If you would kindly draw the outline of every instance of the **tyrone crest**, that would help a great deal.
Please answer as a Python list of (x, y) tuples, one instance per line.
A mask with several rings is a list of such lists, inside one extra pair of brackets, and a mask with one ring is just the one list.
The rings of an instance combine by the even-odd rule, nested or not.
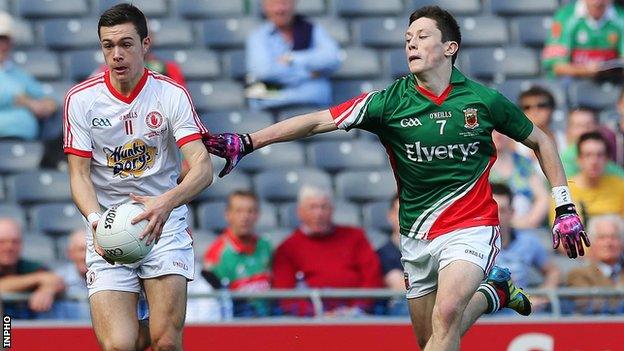
[(151, 129), (156, 129), (162, 125), (163, 119), (162, 115), (158, 112), (157, 111), (153, 111), (149, 113), (148, 113), (145, 119), (146, 125)]
[(468, 129), (474, 129), (478, 127), (479, 126), (478, 121), (478, 112), (476, 108), (468, 108), (463, 110), (465, 118), (465, 123), (464, 127)]

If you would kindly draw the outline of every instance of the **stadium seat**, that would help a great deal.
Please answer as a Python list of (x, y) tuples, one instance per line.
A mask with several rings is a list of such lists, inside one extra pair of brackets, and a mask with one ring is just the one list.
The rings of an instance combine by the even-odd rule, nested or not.
[(266, 239), (270, 241), (271, 245), (274, 250), (285, 240), (291, 235), (293, 229), (287, 228), (275, 228), (270, 230), (261, 232), (260, 235)]
[(570, 86), (569, 91), (570, 103), (572, 107), (578, 107), (580, 106), (587, 107), (599, 110), (612, 108), (615, 103), (618, 99), (620, 91), (619, 87), (609, 83), (600, 84), (590, 81), (575, 81)]
[(326, 7), (326, 1), (322, 0), (301, 0), (296, 2), (296, 7), (297, 13), (299, 13), (306, 16), (310, 16), (321, 15), (325, 14), (327, 10)]
[(388, 73), (391, 78), (396, 78), (404, 76), (410, 74), (406, 55), (405, 50), (401, 48), (402, 49), (394, 49), (388, 50), (385, 54), (385, 67), (384, 71)]
[(378, 90), (383, 90), (393, 82), (390, 80), (337, 80), (332, 83), (333, 101), (334, 104), (339, 104), (363, 93)]
[(363, 212), (363, 226), (367, 228), (374, 228), (374, 229), (386, 232), (390, 232), (392, 228), (387, 218), (387, 213), (390, 207), (390, 200), (386, 201), (376, 201), (364, 204), (362, 208)]
[(187, 87), (192, 96), (195, 106), (198, 111), (216, 111), (232, 109), (239, 109), (245, 107), (245, 100), (243, 94), (243, 87), (239, 82), (227, 81), (188, 82)]
[[(132, 4), (139, 8), (144, 13), (147, 18), (162, 17), (167, 16), (170, 12), (167, 4), (168, 0), (132, 0)], [(99, 10), (99, 15), (111, 7), (118, 4), (128, 2), (123, 0), (98, 0), (99, 4), (98, 8)]]
[(242, 49), (238, 50), (232, 50), (223, 52), (222, 57), (224, 65), (224, 69), (227, 75), (230, 79), (234, 79), (240, 81), (245, 81), (246, 73), (247, 75), (245, 50)]
[(302, 144), (298, 142), (291, 142), (287, 143), (279, 143), (266, 146), (248, 155), (241, 160), (236, 168), (250, 172), (255, 172), (264, 170), (295, 167), (300, 167), (305, 165), (305, 154)]
[(65, 0), (61, 1), (39, 0), (20, 0), (15, 2), (18, 16), (28, 18), (42, 18), (65, 17), (79, 17), (86, 16), (89, 11), (87, 0)]
[(356, 79), (377, 78), (381, 71), (381, 67), (380, 60), (376, 51), (359, 47), (351, 47), (341, 50), (340, 54), (341, 66), (332, 76), (335, 79)]
[(289, 118), (303, 114), (305, 114), (320, 110), (320, 108), (312, 106), (298, 106), (300, 107), (295, 107), (285, 108), (279, 111), (277, 119), (277, 121), (282, 121)]
[(8, 1), (9, 0), (0, 0), (0, 11), (9, 12), (10, 8)]
[[(350, 226), (361, 226), (362, 224), (359, 205), (344, 201), (334, 201), (334, 207), (333, 220), (335, 224)], [(288, 228), (297, 228), (300, 223), (297, 213), (297, 202), (290, 202), (281, 205), (279, 211), (280, 211), (281, 225)]]
[(256, 112), (252, 111), (241, 110), (239, 111), (215, 112), (202, 114), (201, 119), (205, 126), (213, 133), (231, 132), (244, 133), (250, 133), (273, 124), (273, 118), (269, 113), (260, 111)]
[(51, 237), (42, 233), (30, 232), (25, 232), (22, 236), (22, 257), (45, 265), (49, 268), (54, 269), (51, 265), (58, 258), (56, 253), (57, 251), (57, 246), (55, 240)]
[(246, 0), (229, 0), (225, 1), (221, 0), (178, 0), (177, 5), (179, 14), (186, 18), (193, 19), (228, 17), (240, 17), (245, 14)]
[(23, 229), (26, 229), (26, 214), (24, 210), (20, 205), (16, 204), (4, 203), (0, 203), (0, 218), (4, 218), (6, 217), (11, 218), (17, 221)]
[(196, 215), (198, 227), (203, 230), (210, 230), (216, 232), (220, 232), (228, 226), (225, 220), (224, 215), (226, 207), (226, 201), (217, 201), (215, 202), (204, 202), (200, 204), (197, 208), (197, 213)]
[(61, 68), (58, 56), (55, 53), (44, 50), (36, 49), (31, 51), (13, 51), (13, 57), (14, 61), (36, 78), (42, 80), (55, 80), (61, 78), (62, 75)]
[(335, 0), (331, 2), (334, 6), (334, 10), (336, 14), (342, 17), (349, 18), (355, 16), (374, 16), (395, 15), (399, 15), (403, 10), (403, 5), (401, 0), (387, 0), (383, 1), (373, 0)]
[(517, 104), (520, 93), (528, 89), (532, 86), (540, 86), (550, 91), (555, 98), (556, 106), (560, 108), (566, 108), (567, 104), (567, 99), (565, 90), (556, 80), (548, 79), (507, 79), (495, 86), (497, 90), (511, 101)]
[(337, 197), (350, 201), (360, 202), (364, 201), (385, 200), (390, 200), (396, 193), (396, 181), (391, 171), (345, 171), (336, 175), (335, 180)]
[(516, 47), (508, 47), (506, 48), (477, 48), (467, 49), (460, 58), (467, 67), (470, 75), (476, 78), (487, 79), (492, 79), (499, 82), (506, 78), (520, 78), (533, 77), (538, 75), (540, 71), (540, 62), (537, 53), (532, 49)]
[(158, 50), (154, 51), (156, 58), (175, 61), (180, 67), (184, 75), (185, 80), (190, 81), (194, 80), (217, 79), (220, 77), (221, 73), (220, 65), (218, 55), (214, 52), (203, 49), (198, 49), (182, 50)]
[(15, 47), (20, 48), (31, 47), (35, 45), (35, 36), (33, 28), (30, 22), (24, 20), (18, 19), (14, 19), (13, 23), (14, 27), (12, 42)]
[(405, 43), (405, 38), (406, 23), (405, 19), (400, 19), (393, 17), (387, 17), (385, 18), (367, 18), (356, 20), (353, 26), (357, 44), (363, 46), (378, 48), (391, 47), (404, 47)]
[(29, 171), (7, 177), (6, 181), (8, 193), (8, 198), (16, 202), (24, 203), (59, 201), (71, 201), (71, 197), (68, 173), (59, 171)]
[(369, 242), (375, 251), (376, 250), (377, 250), (383, 246), (388, 241), (390, 237), (388, 234), (373, 228), (366, 228), (366, 236)]
[(264, 201), (260, 203), (260, 215), (256, 227), (258, 232), (262, 232), (271, 230), (278, 227), (278, 221), (277, 208), (273, 204)]
[[(64, 99), (66, 94), (69, 90), (69, 89), (75, 85), (73, 82), (65, 81), (52, 81), (50, 82), (42, 82), (42, 85), (44, 93), (48, 94), (54, 98), (60, 106), (64, 103)], [(62, 111), (58, 111), (56, 112), (62, 113)], [(62, 125), (57, 127), (62, 128)]]
[(0, 141), (0, 173), (13, 173), (37, 169), (43, 156), (43, 145), (38, 142), (12, 141)]
[(52, 203), (50, 204), (43, 204), (34, 206), (29, 210), (30, 218), (31, 230), (39, 232), (43, 232), (49, 234), (68, 234), (74, 230), (84, 228), (84, 224), (82, 216), (73, 203)]
[(303, 168), (295, 168), (287, 170), (269, 170), (261, 172), (253, 177), (254, 188), (260, 198), (270, 201), (292, 201), (296, 199), (299, 190), (302, 185), (308, 184), (331, 189), (331, 179), (328, 174), (318, 169), (301, 167)]
[(617, 128), (620, 118), (620, 116), (617, 110), (613, 109), (606, 109), (608, 110), (600, 111), (599, 116), (600, 124), (613, 128), (614, 130)]
[(100, 49), (88, 49), (87, 50), (69, 51), (65, 56), (67, 70), (71, 79), (75, 81), (82, 81), (90, 76), (101, 66), (105, 64), (103, 55)]
[[(339, 131), (317, 134), (313, 136), (302, 139), (300, 141), (306, 142), (310, 142), (326, 140), (351, 140), (357, 137), (357, 135), (355, 132), (351, 132), (347, 133), (341, 130)], [(320, 110), (322, 108), (311, 106), (301, 106), (297, 107), (285, 108), (278, 112), (278, 116), (277, 120), (280, 121), (296, 116)]]
[(503, 16), (509, 16), (532, 15), (538, 14), (551, 15), (558, 9), (559, 5), (557, 0), (524, 0), (520, 1), (498, 0), (490, 0), (490, 4), (492, 13)]
[(548, 16), (522, 16), (513, 19), (511, 23), (512, 31), (521, 45), (542, 48), (549, 35), (552, 24), (552, 17)]
[(325, 141), (309, 143), (307, 147), (307, 157), (309, 165), (323, 169), (329, 172), (335, 172), (344, 170), (371, 169), (385, 168), (388, 164), (388, 158), (381, 145), (376, 142), (355, 140), (353, 141)]
[(501, 18), (489, 16), (480, 16), (476, 17), (466, 17), (458, 20), (460, 26), (462, 31), (462, 40), (461, 45), (465, 47), (468, 46), (484, 46), (507, 45), (509, 41), (508, 30), (505, 21)]
[(151, 19), (149, 22), (149, 30), (153, 37), (153, 48), (186, 48), (195, 45), (195, 41), (193, 37), (193, 32), (189, 23), (175, 19), (167, 19), (163, 20), (157, 19)]
[(409, 10), (414, 10), (424, 6), (435, 5), (439, 6), (447, 10), (455, 16), (475, 15), (481, 12), (481, 1), (477, 0), (463, 0), (459, 1), (455, 0), (412, 0), (412, 6)]
[[(243, 173), (235, 169), (233, 172), (222, 178), (214, 176), (213, 183), (196, 197), (193, 201), (218, 200), (225, 200), (232, 191), (239, 190), (248, 190), (252, 189), (250, 177)], [(214, 167), (214, 171), (219, 172), (221, 168)]]
[(99, 48), (99, 39), (97, 31), (97, 18), (89, 18), (87, 19), (52, 19), (41, 22), (41, 30), (43, 34), (43, 42), (48, 48), (56, 50), (87, 48)]
[(217, 238), (217, 234), (209, 230), (201, 229), (192, 230), (193, 246), (194, 254), (196, 262), (203, 262), (204, 256), (209, 248), (212, 244)]
[[(4, 179), (1, 175), (0, 178), (0, 201), (4, 201), (6, 198), (5, 190)], [(3, 202), (0, 202), (0, 206), (2, 203)]]
[(251, 31), (259, 25), (259, 22), (256, 18), (242, 17), (241, 18), (219, 19), (211, 19), (203, 21), (203, 44), (212, 48), (244, 48), (245, 42)]
[(313, 22), (319, 25), (342, 47), (344, 47), (351, 44), (351, 37), (347, 22), (339, 18), (332, 17), (326, 16), (328, 17), (321, 17), (313, 18)]

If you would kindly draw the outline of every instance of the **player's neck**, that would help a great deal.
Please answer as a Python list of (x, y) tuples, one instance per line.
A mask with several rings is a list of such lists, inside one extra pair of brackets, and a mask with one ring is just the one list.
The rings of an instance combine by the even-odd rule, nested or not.
[(440, 96), (450, 84), (450, 79), (452, 71), (452, 65), (448, 65), (444, 64), (437, 67), (433, 69), (415, 74), (416, 83), (419, 87), (423, 88), (432, 93), (436, 96)]
[(130, 80), (126, 82), (121, 82), (114, 78), (114, 77), (111, 73), (110, 78), (110, 82), (117, 92), (118, 92), (122, 95), (127, 97), (131, 95), (144, 73), (144, 71), (142, 70)]

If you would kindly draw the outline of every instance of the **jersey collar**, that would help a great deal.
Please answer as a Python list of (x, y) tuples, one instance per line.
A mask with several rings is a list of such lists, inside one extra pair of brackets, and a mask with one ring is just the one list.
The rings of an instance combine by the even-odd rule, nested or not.
[(225, 231), (225, 234), (229, 240), (235, 250), (239, 253), (245, 254), (249, 255), (254, 253), (257, 245), (257, 237), (254, 235), (253, 240), (250, 244), (243, 243), (228, 227)]
[(104, 75), (105, 83), (110, 93), (116, 98), (124, 103), (129, 104), (133, 102), (133, 101), (139, 94), (146, 83), (148, 75), (148, 71), (145, 67), (143, 74), (141, 78), (129, 96), (124, 96), (114, 88), (110, 80), (110, 70), (107, 70)]
[(422, 95), (437, 105), (441, 105), (446, 99), (452, 90), (454, 84), (463, 83), (466, 79), (465, 77), (457, 68), (453, 67), (450, 79), (450, 83), (440, 96), (436, 96), (435, 94), (428, 90), (422, 87), (418, 86), (416, 79), (414, 75), (412, 75), (412, 81), (417, 91)]

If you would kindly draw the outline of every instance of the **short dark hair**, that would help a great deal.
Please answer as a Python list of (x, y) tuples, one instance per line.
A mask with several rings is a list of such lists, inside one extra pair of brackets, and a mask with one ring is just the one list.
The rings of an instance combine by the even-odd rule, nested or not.
[[(451, 41), (457, 42), (458, 46), (461, 46), (461, 35), (460, 28), (455, 18), (447, 11), (437, 6), (425, 6), (413, 12), (410, 16), (409, 21), (409, 26), (418, 19), (424, 17), (434, 20), (437, 24), (438, 29), (442, 32), (442, 42)], [(455, 63), (459, 50), (452, 56), (452, 63)]]
[(534, 85), (521, 92), (518, 98), (518, 104), (523, 99), (527, 97), (545, 97), (550, 108), (555, 108), (555, 100), (553, 94), (547, 89), (538, 85)]
[(490, 184), (492, 185), (491, 186), (493, 195), (499, 195), (508, 197), (511, 205), (513, 198), (513, 192), (507, 184), (495, 182)]
[(604, 146), (607, 157), (609, 157), (610, 154), (609, 145), (607, 141), (600, 131), (591, 131), (593, 132), (588, 132), (581, 135), (578, 140), (577, 143), (577, 152), (580, 157), (581, 152), (581, 148), (582, 144), (589, 140), (593, 140), (601, 142)]
[(147, 21), (143, 12), (133, 5), (126, 3), (122, 3), (112, 7), (107, 10), (100, 16), (98, 24), (98, 36), (100, 36), (100, 27), (110, 27), (122, 24), (129, 23), (133, 24), (141, 40), (141, 41), (146, 38), (148, 34)]
[(253, 191), (245, 189), (238, 189), (240, 190), (235, 190), (231, 192), (228, 196), (227, 203), (226, 207), (229, 209), (231, 205), (232, 199), (237, 196), (245, 197), (253, 199), (256, 203), (257, 204), (259, 204), (259, 200), (257, 196)]

